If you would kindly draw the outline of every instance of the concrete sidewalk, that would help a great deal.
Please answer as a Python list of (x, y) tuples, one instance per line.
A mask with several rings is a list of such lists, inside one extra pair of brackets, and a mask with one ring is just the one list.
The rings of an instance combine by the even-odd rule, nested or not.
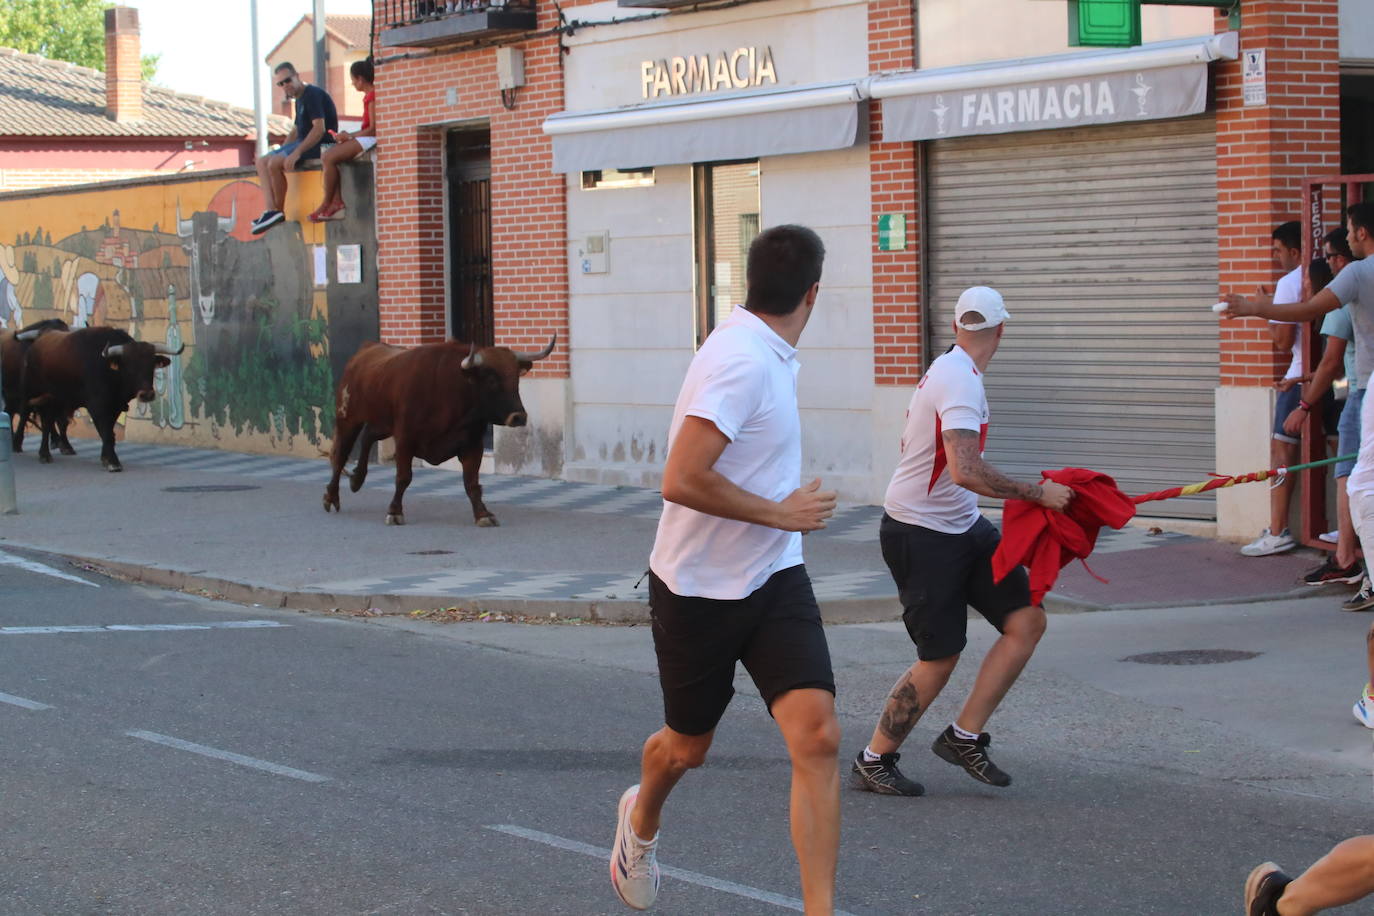
[[(151, 584), (221, 595), (235, 601), (306, 609), (369, 608), (392, 612), (453, 606), (497, 612), (624, 621), (647, 619), (645, 572), (661, 503), (657, 491), (484, 474), (484, 500), (502, 523), (497, 529), (474, 527), (459, 473), (420, 466), (406, 495), (406, 527), (383, 525), (394, 474), (390, 465), (375, 466), (360, 494), (341, 488), (342, 513), (324, 513), (321, 500), (329, 469), (325, 461), (126, 442), (118, 446), (125, 473), (109, 475), (98, 463), (98, 443), (79, 439), (77, 457), (55, 456), (52, 466), (37, 464), (35, 442), (13, 458), (21, 514), (0, 517), (0, 544), (55, 553)], [(1058, 611), (1242, 602), (1312, 594), (1296, 580), (1320, 559), (1311, 550), (1262, 559), (1241, 558), (1235, 545), (1134, 527), (1104, 532), (1090, 564), (1100, 583), (1080, 563), (1067, 567), (1045, 605)], [(880, 506), (842, 505), (829, 527), (806, 538), (806, 561), (827, 619), (834, 622), (892, 620), (899, 615), (895, 592), (875, 542)], [(1326, 589), (1333, 604), (1345, 593)]]

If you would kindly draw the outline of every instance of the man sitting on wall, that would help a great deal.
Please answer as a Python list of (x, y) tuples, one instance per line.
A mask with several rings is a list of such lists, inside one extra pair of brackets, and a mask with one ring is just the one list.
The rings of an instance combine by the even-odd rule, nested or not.
[(300, 161), (320, 158), (321, 144), (328, 132), (338, 130), (336, 107), (330, 96), (320, 87), (304, 83), (291, 63), (282, 62), (274, 69), (274, 80), (295, 103), (295, 125), (285, 143), (278, 149), (258, 157), (256, 165), (261, 187), (266, 198), (267, 209), (252, 222), (252, 232), (259, 235), (284, 219), (283, 207), (287, 188), (286, 172), (296, 170)]

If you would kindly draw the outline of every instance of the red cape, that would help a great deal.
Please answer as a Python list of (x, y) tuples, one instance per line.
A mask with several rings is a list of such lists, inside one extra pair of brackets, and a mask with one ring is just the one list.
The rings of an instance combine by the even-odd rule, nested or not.
[(1029, 566), (1032, 602), (1038, 606), (1052, 588), (1061, 569), (1074, 559), (1085, 559), (1091, 554), (1101, 527), (1122, 528), (1135, 514), (1135, 504), (1131, 498), (1120, 491), (1111, 476), (1081, 468), (1067, 468), (1043, 473), (1043, 477), (1074, 489), (1076, 495), (1065, 512), (1055, 512), (1028, 501), (1008, 500), (1004, 506), (1001, 542), (993, 558), (993, 578), (999, 582), (1018, 565)]

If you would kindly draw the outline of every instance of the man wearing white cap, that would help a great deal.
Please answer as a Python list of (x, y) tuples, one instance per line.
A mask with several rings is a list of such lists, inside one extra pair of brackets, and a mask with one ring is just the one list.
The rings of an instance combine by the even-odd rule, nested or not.
[(1044, 609), (1031, 604), (1027, 572), (1020, 567), (1000, 582), (993, 582), (992, 561), (1001, 533), (978, 511), (978, 496), (1028, 500), (1061, 512), (1073, 496), (1072, 490), (1055, 482), (1023, 483), (1010, 479), (982, 459), (990, 419), (982, 375), (999, 346), (1009, 314), (998, 291), (987, 287), (973, 287), (962, 292), (954, 311), (955, 345), (932, 363), (911, 398), (901, 444), (901, 456), (887, 490), (879, 537), (883, 555), (898, 588), (905, 626), (916, 647), (918, 660), (895, 683), (868, 746), (857, 755), (852, 767), (856, 787), (881, 794), (919, 796), (925, 789), (897, 770), (898, 748), (947, 682), (966, 643), (967, 607), (972, 606), (1002, 634), (987, 654), (960, 714), (933, 743), (933, 753), (984, 783), (1002, 787), (1012, 780), (988, 758), (989, 736), (982, 729), (1028, 661), (1045, 629)]

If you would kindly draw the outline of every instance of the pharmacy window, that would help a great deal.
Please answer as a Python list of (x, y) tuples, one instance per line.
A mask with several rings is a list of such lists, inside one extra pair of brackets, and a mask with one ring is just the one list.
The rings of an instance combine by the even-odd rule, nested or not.
[(734, 306), (744, 302), (748, 247), (760, 230), (759, 164), (757, 160), (703, 164), (694, 167), (694, 239), (696, 326), (696, 342), (699, 346), (714, 327), (728, 317)]
[(585, 171), (581, 172), (581, 189), (586, 190), (595, 190), (644, 187), (654, 186), (654, 168), (642, 168), (608, 169)]

